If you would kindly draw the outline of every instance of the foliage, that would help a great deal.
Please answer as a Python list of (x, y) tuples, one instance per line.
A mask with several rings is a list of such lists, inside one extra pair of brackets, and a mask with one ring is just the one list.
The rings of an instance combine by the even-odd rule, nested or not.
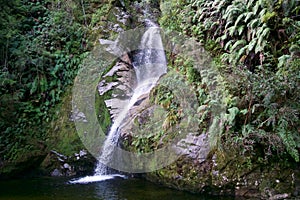
[(5, 160), (16, 160), (21, 155), (23, 149), (40, 148), (34, 143), (44, 143), (51, 136), (46, 130), (51, 120), (53, 120), (55, 115), (52, 108), (58, 104), (61, 100), (62, 95), (67, 87), (72, 84), (79, 68), (82, 60), (87, 56), (87, 52), (91, 47), (87, 34), (91, 28), (91, 19), (94, 13), (102, 4), (93, 0), (86, 1), (74, 0), (62, 1), (58, 0), (14, 0), (1, 2), (3, 8), (1, 13), (0, 26), (1, 61), (0, 78), (1, 89), (0, 90), (0, 102), (1, 106), (0, 127), (1, 134), (0, 139), (0, 150), (1, 158)]
[(195, 36), (201, 42), (207, 45), (213, 41), (214, 45), (210, 46), (209, 50), (217, 51), (221, 51), (223, 60), (231, 64), (241, 64), (252, 71), (258, 66), (270, 67), (272, 69), (277, 69), (276, 66), (279, 61), (281, 56), (288, 54), (299, 54), (299, 43), (297, 31), (299, 31), (299, 1), (294, 1), (290, 2), (286, 1), (258, 0), (250, 0), (246, 1), (236, 0), (232, 1), (226, 0), (216, 0), (212, 1), (196, 0), (187, 0), (185, 1), (169, 1), (162, 6), (165, 13), (161, 20), (161, 24), (173, 30), (179, 31), (191, 36)]
[[(299, 15), (300, 6), (299, 1), (246, 0), (248, 1), (236, 0), (232, 1), (226, 0), (215, 0), (211, 1), (197, 0), (184, 0), (178, 1), (170, 0), (164, 2), (161, 7), (163, 14), (160, 20), (160, 24), (169, 30), (174, 30), (197, 39), (214, 57), (221, 77), (218, 81), (219, 85), (224, 88), (221, 101), (227, 106), (227, 112), (222, 116), (214, 117), (213, 123), (217, 120), (223, 123), (223, 133), (217, 136), (215, 144), (224, 148), (228, 145), (240, 145), (241, 153), (252, 153), (262, 151), (262, 157), (267, 158), (273, 155), (282, 156), (287, 152), (295, 161), (299, 161), (299, 114), (300, 110), (299, 99), (299, 49), (299, 30), (300, 26)], [(184, 63), (179, 71), (184, 74), (190, 66)], [(208, 93), (208, 105), (213, 105), (212, 101), (217, 99)], [(209, 84), (216, 80), (202, 79), (202, 83)], [(199, 79), (194, 81), (199, 84)]]
[[(243, 137), (247, 137), (252, 134), (257, 135), (257, 137), (272, 136), (273, 141), (269, 140), (270, 144), (267, 149), (270, 151), (265, 154), (269, 155), (273, 152), (269, 149), (278, 150), (284, 148), (273, 142), (276, 137), (281, 138), (283, 146), (284, 146), (289, 154), (297, 161), (299, 161), (299, 155), (298, 150), (300, 142), (299, 137), (299, 110), (300, 106), (299, 99), (299, 59), (297, 59), (288, 63), (276, 73), (272, 73), (262, 69), (259, 75), (255, 74), (248, 76), (248, 80), (244, 81), (250, 86), (246, 89), (250, 96), (246, 96), (241, 100), (241, 104), (246, 103), (243, 105), (239, 105), (245, 109), (244, 117), (235, 120), (242, 125), (242, 133)], [(246, 99), (248, 97), (251, 99)], [(243, 122), (239, 120), (244, 120)]]

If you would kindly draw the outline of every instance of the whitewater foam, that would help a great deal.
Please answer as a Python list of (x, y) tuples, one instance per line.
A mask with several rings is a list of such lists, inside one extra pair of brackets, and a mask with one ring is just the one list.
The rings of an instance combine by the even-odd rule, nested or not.
[(85, 184), (95, 182), (99, 182), (108, 180), (113, 179), (117, 177), (124, 178), (126, 178), (126, 176), (118, 174), (112, 174), (110, 175), (100, 175), (88, 176), (81, 178), (69, 181), (69, 183), (74, 184)]

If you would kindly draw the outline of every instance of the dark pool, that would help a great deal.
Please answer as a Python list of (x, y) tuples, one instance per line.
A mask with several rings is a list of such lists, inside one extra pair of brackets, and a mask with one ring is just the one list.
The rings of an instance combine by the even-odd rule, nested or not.
[(63, 200), (120, 200), (213, 200), (211, 199), (230, 200), (234, 198), (212, 197), (197, 195), (170, 189), (156, 185), (142, 179), (130, 178), (124, 178), (116, 177), (116, 178), (104, 181), (85, 184), (70, 184), (66, 178), (36, 178), (0, 181), (0, 199), (3, 200)]

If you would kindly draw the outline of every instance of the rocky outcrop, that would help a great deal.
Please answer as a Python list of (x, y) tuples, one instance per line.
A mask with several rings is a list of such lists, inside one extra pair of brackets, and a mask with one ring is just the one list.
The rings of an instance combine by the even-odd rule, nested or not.
[[(273, 160), (261, 160), (256, 158), (261, 150), (259, 146), (250, 153), (242, 153), (239, 147), (233, 145), (219, 149), (211, 148), (208, 133), (204, 130), (202, 133), (196, 132), (187, 134), (176, 143), (176, 149), (181, 155), (174, 163), (154, 172), (143, 174), (147, 180), (170, 187), (195, 193), (205, 193), (215, 195), (224, 195), (241, 196), (249, 198), (274, 199), (284, 199), (298, 195), (299, 187), (300, 175), (297, 164), (278, 163)], [(150, 101), (148, 96), (140, 97), (141, 103), (135, 106), (126, 118), (126, 122), (120, 130), (121, 134), (121, 146), (130, 151), (145, 153), (153, 151), (164, 146), (164, 137), (167, 137), (168, 131), (162, 136), (155, 139), (148, 136), (165, 128), (160, 124), (153, 123), (157, 106)], [(143, 133), (144, 126), (154, 132)], [(169, 133), (177, 129), (173, 127), (169, 129)], [(150, 127), (154, 125), (157, 127)]]
[[(205, 193), (215, 195), (224, 195), (241, 196), (249, 198), (272, 199), (285, 199), (297, 195), (299, 190), (298, 186), (300, 179), (300, 174), (297, 168), (297, 165), (289, 166), (284, 163), (279, 163), (268, 161), (257, 161), (256, 154), (246, 156), (242, 154), (234, 147), (230, 147), (220, 150), (210, 148), (208, 137), (207, 133), (197, 134), (190, 133), (176, 144), (178, 152), (181, 152), (181, 156), (172, 164), (154, 172), (144, 174), (145, 178), (150, 181), (161, 184), (165, 186), (195, 193)], [(143, 135), (139, 135), (140, 127), (146, 126), (150, 126), (149, 119), (153, 118), (153, 106), (149, 105), (149, 101), (144, 101), (140, 108), (135, 108), (138, 113), (131, 114), (127, 119), (127, 124), (121, 129), (122, 139), (122, 146), (131, 151), (149, 151), (154, 150), (164, 145), (161, 138), (156, 142), (145, 134), (143, 141), (149, 141), (141, 146), (135, 146), (135, 140)]]
[(33, 151), (24, 153), (23, 157), (18, 159), (18, 160), (2, 163), (1, 162), (0, 169), (0, 179), (4, 179), (14, 177), (33, 176), (41, 174), (38, 168), (43, 161), (46, 156), (46, 152), (39, 150), (35, 150)]
[(148, 180), (181, 190), (184, 190), (197, 193), (208, 193), (214, 195), (228, 195), (267, 199), (284, 199), (297, 194), (297, 188), (295, 187), (295, 183), (299, 178), (299, 173), (292, 168), (287, 168), (279, 164), (273, 164), (269, 166), (260, 164), (251, 164), (247, 165), (245, 159), (234, 154), (227, 153), (218, 151), (214, 153), (212, 157), (208, 157), (202, 162), (198, 162), (198, 160), (193, 158), (195, 152), (190, 153), (192, 156), (187, 155), (180, 158), (175, 163), (160, 170), (144, 175)]
[(128, 102), (129, 99), (132, 95), (133, 90), (136, 85), (136, 77), (135, 72), (131, 64), (131, 60), (127, 54), (120, 58), (120, 59), (107, 73), (102, 76), (101, 81), (98, 85), (98, 91), (100, 96), (105, 95), (107, 92), (112, 91), (111, 98), (104, 100), (106, 106), (109, 110), (112, 120), (119, 114)]
[(40, 166), (41, 169), (45, 175), (57, 177), (60, 176), (68, 176), (83, 175), (92, 174), (94, 171), (94, 165), (96, 161), (96, 159), (90, 154), (85, 150), (83, 149), (71, 156), (66, 156), (56, 151), (52, 150), (49, 153), (43, 161)]

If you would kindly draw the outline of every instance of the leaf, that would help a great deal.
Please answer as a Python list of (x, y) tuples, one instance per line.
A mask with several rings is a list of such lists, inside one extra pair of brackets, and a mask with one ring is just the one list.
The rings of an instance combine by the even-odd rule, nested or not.
[(235, 27), (233, 26), (227, 29), (228, 32), (229, 30), (229, 35), (232, 36), (233, 36), (233, 35), (235, 31)]
[(300, 46), (296, 44), (292, 44), (289, 49), (290, 53), (292, 53), (292, 54), (300, 51)]
[(257, 43), (257, 38), (253, 39), (248, 45), (248, 51), (251, 52), (254, 48)]
[(238, 16), (235, 22), (235, 25), (233, 26), (237, 26), (241, 20), (244, 16), (246, 14), (242, 14)]
[(264, 29), (264, 26), (260, 27), (258, 27), (256, 34), (257, 37), (259, 38)]
[(245, 18), (244, 21), (246, 24), (248, 21), (254, 14), (253, 12), (248, 12), (250, 13), (247, 13)]
[(230, 50), (231, 51), (235, 50), (238, 46), (243, 45), (245, 45), (247, 43), (246, 40), (243, 39), (241, 40), (236, 41)]
[(280, 68), (284, 66), (284, 65), (287, 61), (287, 60), (291, 58), (291, 56), (289, 55), (283, 55), (278, 58), (279, 63), (278, 61), (278, 67)]
[(263, 47), (261, 45), (257, 44), (255, 48), (255, 52), (257, 55), (258, 52), (262, 52), (263, 51)]
[(234, 121), (236, 116), (239, 112), (239, 109), (237, 107), (233, 107), (229, 109), (228, 110), (229, 114), (226, 114), (226, 119), (230, 125), (232, 125)]
[(259, 15), (262, 23), (263, 21), (264, 23), (264, 17), (267, 12), (268, 12), (266, 8), (264, 8), (260, 11)]
[(255, 16), (256, 15), (258, 11), (261, 4), (260, 4), (258, 0), (253, 8), (253, 12)]
[(221, 3), (218, 4), (217, 10), (219, 11), (224, 7), (227, 0), (223, 0), (219, 2)]
[(229, 19), (225, 26), (225, 29), (227, 29), (227, 28), (231, 23), (232, 25), (232, 21), (230, 20)]
[(30, 93), (31, 95), (37, 91), (39, 78), (38, 77), (37, 75), (36, 77), (32, 83), (31, 86)]
[(220, 38), (219, 36), (221, 42), (222, 41), (223, 41), (227, 39), (227, 34), (222, 35)]
[(269, 36), (270, 32), (270, 28), (265, 28), (261, 35), (261, 37), (264, 37), (265, 39)]
[(260, 45), (263, 49), (267, 43), (267, 37), (268, 37), (270, 32), (270, 28), (267, 28), (263, 30), (259, 36), (258, 43), (257, 41), (258, 45)]
[(252, 28), (250, 29), (255, 29), (257, 27), (261, 24), (261, 21), (259, 19), (255, 18), (256, 19), (251, 20), (249, 24), (248, 23), (248, 27)]
[(40, 84), (41, 92), (45, 92), (48, 88), (47, 89), (48, 86), (46, 77), (42, 77), (40, 81)]
[(198, 107), (197, 112), (200, 113), (201, 113), (207, 110), (208, 106), (206, 105), (202, 105)]
[(244, 48), (239, 49), (239, 50), (236, 56), (236, 60), (239, 60), (242, 56), (243, 55), (244, 55), (247, 48), (247, 46), (242, 47)]
[(239, 27), (238, 28), (238, 34), (241, 35), (243, 33), (245, 26), (243, 25)]
[(241, 114), (246, 115), (248, 113), (248, 109), (244, 109), (240, 111)]
[(225, 50), (229, 50), (230, 45), (232, 45), (233, 40), (229, 40), (224, 47)]
[(256, 0), (249, 0), (247, 4), (247, 8), (249, 9), (253, 8), (253, 5)]
[(262, 22), (266, 23), (267, 22), (272, 18), (276, 16), (276, 12), (273, 11), (273, 12), (270, 13), (270, 12), (265, 13), (261, 18)]

